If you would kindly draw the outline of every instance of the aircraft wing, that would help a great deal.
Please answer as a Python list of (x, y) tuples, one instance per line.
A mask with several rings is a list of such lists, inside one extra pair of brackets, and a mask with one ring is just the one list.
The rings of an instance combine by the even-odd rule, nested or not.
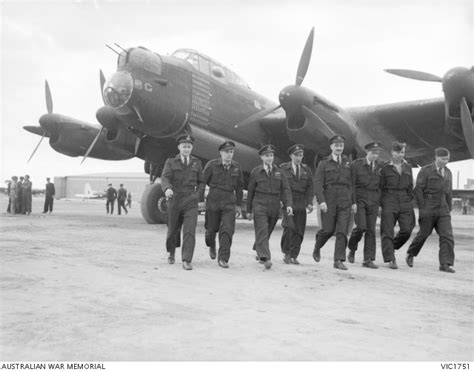
[(433, 150), (438, 147), (447, 147), (451, 153), (451, 161), (458, 161), (471, 158), (462, 133), (461, 123), (456, 123), (447, 130), (445, 115), (445, 106), (443, 97), (437, 99), (421, 100), (366, 107), (350, 108), (345, 110), (356, 122), (358, 130), (356, 141), (361, 148), (370, 141), (381, 141), (384, 148), (389, 150), (391, 142), (396, 141), (407, 143), (406, 158), (412, 162), (421, 166), (431, 163), (434, 159)]
[(474, 198), (474, 189), (453, 189), (453, 197), (456, 198), (463, 198), (470, 199)]

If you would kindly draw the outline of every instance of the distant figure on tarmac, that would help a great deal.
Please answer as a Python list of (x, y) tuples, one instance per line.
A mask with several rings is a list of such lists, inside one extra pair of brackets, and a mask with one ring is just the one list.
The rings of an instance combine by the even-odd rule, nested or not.
[(22, 213), (23, 210), (22, 205), (22, 192), (24, 177), (21, 176), (18, 182), (17, 183), (18, 190), (17, 194), (16, 209), (16, 214)]
[(18, 181), (18, 177), (16, 176), (12, 176), (10, 186), (9, 194), (10, 212), (12, 214), (16, 214), (17, 212), (17, 205), (19, 189)]
[(122, 207), (127, 215), (128, 213), (128, 211), (125, 205), (125, 201), (127, 200), (127, 191), (123, 186), (123, 184), (120, 184), (120, 188), (119, 188), (117, 196), (118, 206), (118, 215), (121, 215), (121, 209)]
[(107, 214), (113, 214), (114, 208), (115, 200), (117, 197), (117, 192), (115, 188), (113, 187), (111, 183), (110, 183), (106, 192), (106, 208)]
[(450, 213), (452, 209), (452, 175), (450, 170), (446, 167), (450, 158), (450, 152), (445, 148), (437, 148), (435, 151), (435, 162), (429, 165), (422, 167), (418, 174), (414, 191), (419, 209), (419, 232), (410, 245), (407, 253), (406, 260), (408, 267), (413, 267), (414, 257), (417, 256), (426, 240), (431, 234), (434, 228), (439, 236), (439, 258), (440, 266), (438, 270), (454, 274), (455, 270), (451, 268), (454, 264), (454, 239)]
[(53, 210), (53, 205), (55, 193), (55, 188), (54, 184), (50, 182), (50, 178), (45, 178), (47, 182), (45, 186), (45, 198), (44, 209), (42, 213), (47, 213), (47, 212), (51, 213)]
[(128, 192), (127, 197), (127, 204), (126, 204), (128, 208), (131, 208), (132, 202), (132, 193), (130, 192)]
[[(11, 185), (12, 181), (10, 180), (5, 180), (5, 182), (7, 185), (7, 195), (9, 196), (10, 194)], [(9, 200), (6, 213), (11, 213), (11, 205), (10, 196), (9, 199)]]
[(462, 214), (465, 215), (469, 214), (470, 210), (470, 200), (466, 198), (462, 199)]
[(22, 190), (22, 198), (21, 196), (22, 204), (22, 214), (25, 214), (30, 215), (32, 208), (32, 183), (30, 179), (29, 175), (25, 175)]

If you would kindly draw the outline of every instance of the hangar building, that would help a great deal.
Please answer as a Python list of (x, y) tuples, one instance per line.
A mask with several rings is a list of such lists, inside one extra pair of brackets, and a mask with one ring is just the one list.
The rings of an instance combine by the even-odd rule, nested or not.
[(147, 184), (149, 184), (149, 178), (147, 174), (141, 173), (131, 173), (112, 172), (108, 173), (99, 173), (76, 175), (71, 175), (59, 177), (54, 177), (54, 181), (56, 193), (55, 198), (66, 198), (70, 199), (75, 198), (81, 198), (74, 195), (85, 193), (85, 185), (88, 183), (94, 192), (104, 193), (110, 183), (118, 190), (120, 184), (123, 184), (125, 189), (132, 194), (132, 200), (135, 202), (139, 202)]

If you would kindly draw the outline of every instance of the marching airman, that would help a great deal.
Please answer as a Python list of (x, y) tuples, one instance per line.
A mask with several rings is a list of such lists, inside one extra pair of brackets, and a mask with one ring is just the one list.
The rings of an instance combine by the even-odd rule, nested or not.
[(287, 264), (299, 264), (297, 258), (300, 252), (302, 242), (304, 238), (307, 217), (307, 213), (311, 213), (313, 209), (312, 198), (313, 200), (313, 176), (310, 167), (302, 163), (304, 155), (304, 146), (300, 144), (295, 144), (288, 149), (288, 153), (292, 161), (279, 165), (284, 172), (288, 180), (292, 195), (293, 207), (293, 216), (289, 216), (284, 210), (282, 225), (284, 229), (281, 241), (281, 248), (284, 255), (283, 261)]
[(261, 146), (258, 153), (262, 161), (262, 164), (254, 168), (251, 173), (249, 182), (247, 204), (248, 219), (254, 219), (255, 237), (255, 249), (260, 263), (264, 264), (266, 269), (270, 269), (272, 265), (271, 258), (271, 253), (269, 247), (269, 240), (272, 232), (279, 218), (280, 204), (282, 202), (288, 215), (293, 215), (291, 191), (286, 177), (281, 168), (274, 164), (274, 158), (275, 148), (272, 144)]
[(352, 184), (349, 158), (342, 154), (344, 147), (345, 137), (341, 135), (335, 135), (329, 139), (329, 143), (331, 150), (331, 154), (320, 162), (316, 171), (314, 181), (314, 187), (317, 201), (321, 209), (321, 229), (317, 232), (315, 245), (313, 253), (313, 257), (316, 262), (320, 261), (320, 250), (335, 232), (336, 238), (334, 256), (334, 268), (342, 270), (348, 270), (344, 263), (346, 256), (347, 235), (349, 227), (351, 210), (356, 213), (357, 208), (352, 190)]
[[(243, 172), (239, 163), (232, 160), (234, 155), (235, 143), (231, 141), (226, 141), (219, 146), (220, 158), (209, 161), (204, 168), (204, 181), (209, 187), (209, 193), (207, 197), (206, 204), (205, 226), (206, 230), (206, 245), (208, 246), (211, 259), (216, 259), (216, 234), (219, 233), (218, 265), (223, 268), (228, 268), (232, 240), (235, 229), (235, 223), (236, 215), (242, 214), (241, 207), (243, 195)], [(200, 200), (204, 199), (202, 194)]]
[(168, 261), (169, 265), (175, 263), (176, 240), (182, 225), (183, 232), (182, 253), (182, 261), (183, 269), (188, 270), (192, 270), (192, 261), (195, 245), (195, 233), (197, 221), (199, 197), (205, 186), (202, 169), (201, 161), (197, 158), (191, 155), (194, 143), (194, 139), (191, 135), (183, 134), (177, 138), (177, 146), (180, 152), (174, 157), (168, 158), (165, 163), (161, 178), (161, 182), (162, 188), (168, 201), (168, 229), (166, 243), (166, 249), (169, 254)]

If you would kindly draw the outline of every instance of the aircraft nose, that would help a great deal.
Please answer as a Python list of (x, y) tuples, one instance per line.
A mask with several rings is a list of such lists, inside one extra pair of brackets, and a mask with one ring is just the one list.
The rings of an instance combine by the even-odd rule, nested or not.
[(127, 104), (132, 94), (133, 88), (133, 79), (130, 73), (126, 71), (116, 71), (105, 83), (103, 89), (103, 94), (106, 105), (116, 109), (120, 108)]

